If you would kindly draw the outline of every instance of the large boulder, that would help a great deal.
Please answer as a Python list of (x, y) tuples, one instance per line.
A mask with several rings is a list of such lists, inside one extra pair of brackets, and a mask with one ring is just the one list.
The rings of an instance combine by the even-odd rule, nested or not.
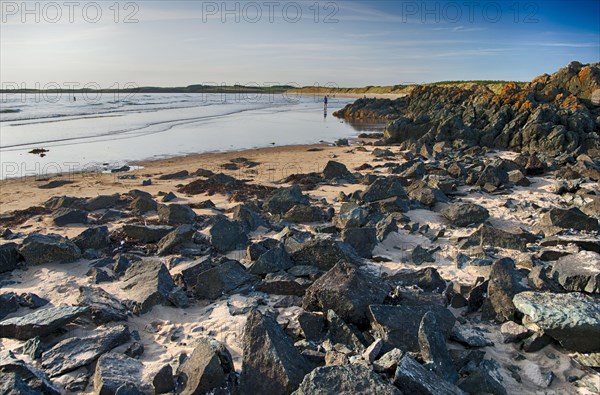
[(424, 360), (431, 363), (434, 372), (448, 382), (455, 383), (458, 381), (458, 376), (446, 344), (446, 338), (437, 322), (435, 313), (431, 312), (427, 312), (423, 317), (420, 324), (418, 334), (418, 338), (421, 354)]
[(243, 350), (242, 372), (240, 378), (240, 391), (242, 395), (249, 394), (288, 394), (297, 389), (306, 374), (311, 371), (311, 366), (294, 346), (291, 340), (286, 335), (283, 330), (272, 317), (262, 315), (258, 310), (253, 310), (249, 315), (246, 322), (242, 344)]
[(534, 324), (548, 335), (560, 342), (562, 346), (571, 351), (586, 352), (600, 352), (600, 303), (592, 297), (579, 293), (572, 293), (558, 294), (546, 292), (534, 292), (528, 291), (514, 295), (513, 302), (516, 308), (526, 316), (523, 321), (526, 325), (529, 323)]
[(115, 194), (111, 195), (99, 195), (95, 197), (88, 199), (85, 203), (83, 207), (85, 210), (90, 211), (103, 210), (112, 208), (116, 206), (119, 202), (120, 198), (119, 194)]
[(88, 213), (82, 210), (70, 208), (60, 208), (53, 213), (52, 218), (55, 225), (60, 226), (66, 226), (72, 224), (83, 224), (87, 223), (88, 219)]
[(405, 355), (400, 361), (397, 366), (394, 378), (394, 383), (404, 394), (427, 395), (465, 395), (465, 392), (456, 386), (444, 380), (440, 380), (438, 376), (421, 365), (410, 355)]
[(397, 388), (385, 381), (377, 374), (367, 367), (357, 364), (352, 365), (339, 365), (320, 367), (314, 370), (305, 376), (300, 386), (292, 395), (318, 395), (341, 394), (361, 394), (384, 395), (399, 395), (402, 393)]
[(342, 231), (342, 240), (353, 248), (359, 256), (366, 258), (372, 257), (372, 252), (378, 242), (377, 238), (376, 229), (372, 227), (350, 227), (352, 228), (347, 228)]
[(225, 294), (244, 286), (250, 286), (258, 282), (259, 278), (249, 273), (242, 264), (236, 261), (226, 261), (208, 270), (201, 272), (198, 276), (196, 286), (194, 291), (197, 298), (202, 299), (216, 299)]
[(14, 317), (0, 322), (0, 338), (12, 338), (22, 340), (26, 340), (38, 336), (43, 337), (63, 327), (89, 311), (88, 307), (82, 307), (62, 305), (60, 306), (37, 310), (22, 317)]
[(163, 225), (153, 225), (131, 224), (125, 224), (122, 229), (126, 236), (137, 241), (144, 243), (153, 243), (158, 241), (164, 237), (168, 234), (173, 230), (173, 226)]
[(592, 293), (600, 293), (600, 254), (589, 251), (583, 251), (578, 253), (565, 256), (560, 258), (554, 263), (551, 273), (551, 277), (561, 285), (565, 290), (572, 291), (576, 291)]
[(8, 395), (34, 394), (53, 395), (58, 395), (62, 392), (52, 383), (44, 372), (30, 365), (19, 359), (10, 351), (0, 351), (0, 393)]
[(153, 258), (146, 258), (131, 264), (123, 276), (121, 288), (127, 293), (127, 298), (134, 302), (134, 312), (141, 314), (150, 311), (154, 305), (164, 304), (169, 304), (169, 296), (176, 286), (168, 270), (160, 260)]
[(193, 238), (195, 231), (193, 227), (189, 224), (185, 224), (179, 226), (174, 230), (169, 233), (159, 240), (157, 247), (158, 247), (157, 254), (161, 256), (167, 255), (172, 253), (181, 247), (192, 243)]
[(360, 269), (355, 265), (342, 261), (337, 264), (329, 271), (314, 282), (306, 291), (302, 305), (304, 309), (314, 311), (324, 311), (333, 310), (345, 321), (352, 323), (359, 324), (367, 322), (367, 315), (369, 304), (382, 304), (390, 290), (389, 286), (378, 278)]
[(383, 339), (383, 353), (395, 348), (405, 351), (412, 351), (416, 352), (420, 350), (418, 338), (419, 328), (424, 315), (429, 312), (433, 313), (442, 333), (445, 338), (449, 337), (452, 331), (455, 321), (453, 314), (443, 306), (434, 303), (406, 302), (405, 304), (396, 306), (392, 305), (370, 305), (368, 311), (369, 320), (373, 329), (379, 338)]
[(196, 214), (188, 205), (174, 204), (168, 205), (158, 205), (158, 212), (159, 218), (161, 222), (170, 225), (192, 224), (196, 218)]
[(550, 236), (561, 233), (567, 230), (572, 229), (582, 231), (595, 231), (598, 227), (598, 220), (587, 215), (577, 208), (572, 208), (567, 210), (558, 208), (553, 208), (542, 216), (535, 228), (544, 233), (545, 236)]
[(83, 286), (79, 288), (78, 306), (80, 306), (89, 308), (92, 320), (98, 325), (102, 325), (109, 322), (116, 321), (126, 321), (128, 316), (128, 311), (121, 301), (101, 288), (95, 288)]
[(101, 395), (110, 395), (117, 394), (120, 388), (134, 388), (142, 393), (142, 389), (144, 386), (147, 394), (150, 389), (148, 384), (144, 385), (142, 378), (144, 366), (140, 361), (119, 353), (114, 352), (110, 352), (101, 356), (98, 360), (93, 378), (94, 388), (94, 394)]
[(514, 261), (509, 258), (503, 258), (493, 263), (491, 270), (488, 286), (488, 297), (484, 302), (482, 310), (482, 319), (497, 321), (501, 323), (514, 319), (516, 310), (512, 300), (515, 295), (525, 289), (521, 283), (521, 277), (515, 268)]
[(473, 224), (479, 224), (485, 222), (489, 217), (489, 213), (487, 209), (479, 205), (471, 203), (463, 203), (457, 204), (450, 205), (442, 210), (440, 213), (454, 225), (459, 226), (467, 226)]
[(100, 250), (105, 248), (110, 245), (109, 231), (107, 226), (100, 226), (96, 227), (92, 227), (87, 229), (74, 238), (73, 241), (82, 252), (88, 249), (95, 249)]
[(251, 274), (260, 275), (286, 270), (292, 267), (293, 263), (288, 253), (282, 247), (276, 247), (265, 252), (250, 266), (248, 270)]
[(339, 180), (341, 179), (349, 181), (354, 181), (354, 175), (349, 171), (345, 165), (339, 162), (329, 160), (322, 172), (323, 177), (328, 180)]
[(463, 239), (459, 243), (459, 248), (464, 249), (479, 246), (492, 246), (496, 247), (516, 250), (524, 252), (527, 250), (527, 244), (536, 241), (536, 237), (529, 233), (522, 231), (518, 233), (509, 232), (489, 226), (485, 224), (481, 224), (471, 235)]
[(299, 186), (295, 185), (294, 186), (281, 188), (277, 189), (265, 203), (265, 209), (272, 214), (284, 214), (294, 206), (297, 205), (309, 205), (309, 200), (308, 196), (302, 194), (302, 192)]
[(362, 195), (362, 200), (365, 202), (372, 202), (390, 198), (394, 198), (398, 197), (402, 199), (407, 199), (408, 197), (402, 183), (400, 178), (394, 177), (381, 177), (376, 179), (373, 183), (369, 185)]
[(59, 235), (53, 234), (44, 235), (34, 233), (26, 237), (20, 250), (21, 255), (24, 257), (26, 264), (35, 265), (54, 262), (61, 263), (67, 263), (75, 261), (81, 257), (81, 250), (71, 241)]
[(178, 386), (180, 389), (180, 394), (187, 395), (211, 393), (228, 393), (232, 391), (232, 387), (235, 383), (236, 375), (231, 355), (225, 346), (213, 339), (202, 338), (197, 341), (197, 344), (190, 356), (179, 369)]
[(226, 253), (235, 250), (245, 249), (248, 242), (248, 237), (242, 225), (236, 221), (231, 221), (225, 217), (220, 216), (209, 231), (211, 243), (216, 250), (221, 253)]
[(341, 243), (331, 238), (316, 238), (305, 242), (297, 249), (291, 253), (291, 259), (298, 265), (310, 265), (315, 266), (322, 270), (328, 270), (341, 260), (349, 260), (350, 256), (348, 252)]
[(71, 337), (61, 341), (42, 354), (42, 366), (50, 377), (56, 377), (90, 364), (100, 356), (116, 347), (129, 341), (130, 337), (129, 327), (122, 325), (111, 327), (98, 327), (95, 334), (83, 337)]
[(8, 243), (6, 244), (0, 245), (0, 273), (9, 272), (16, 268), (19, 260), (19, 252), (16, 243)]

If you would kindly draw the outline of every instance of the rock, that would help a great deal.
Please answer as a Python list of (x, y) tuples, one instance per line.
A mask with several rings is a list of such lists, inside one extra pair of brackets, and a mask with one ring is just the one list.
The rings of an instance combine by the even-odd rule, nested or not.
[(89, 308), (92, 319), (96, 325), (102, 325), (112, 321), (127, 321), (127, 309), (118, 299), (101, 288), (96, 288), (81, 286), (79, 289), (78, 305), (84, 307)]
[(394, 156), (394, 153), (390, 150), (388, 149), (376, 148), (372, 151), (372, 155), (377, 158), (390, 157)]
[(536, 241), (535, 236), (526, 232), (514, 233), (508, 232), (483, 224), (482, 224), (469, 237), (462, 239), (459, 245), (460, 250), (476, 246), (492, 246), (509, 249), (517, 250), (525, 252), (527, 247), (527, 244)]
[[(100, 395), (108, 395), (122, 393), (122, 387), (129, 385), (139, 390), (142, 385), (143, 364), (139, 361), (122, 354), (111, 352), (100, 357), (96, 366), (94, 377), (94, 393)], [(141, 391), (136, 393), (141, 394)], [(126, 393), (131, 394), (131, 392)]]
[(561, 285), (566, 291), (576, 291), (592, 293), (600, 293), (600, 254), (589, 251), (583, 251), (578, 253), (565, 256), (561, 258), (552, 266), (551, 277)]
[(386, 382), (369, 368), (364, 366), (353, 364), (355, 365), (341, 365), (321, 367), (314, 370), (305, 376), (300, 386), (292, 395), (316, 395), (343, 394), (361, 394), (384, 395), (401, 395), (400, 391), (392, 385)]
[(162, 238), (158, 243), (157, 248), (158, 246), (157, 255), (162, 256), (167, 255), (172, 253), (178, 248), (192, 243), (193, 238), (195, 231), (191, 225), (185, 224), (179, 226), (174, 230)]
[(225, 217), (219, 217), (216, 222), (209, 231), (211, 243), (218, 252), (223, 253), (235, 250), (245, 249), (248, 242), (247, 236), (243, 228), (239, 222), (231, 221)]
[(0, 393), (8, 395), (30, 395), (40, 394), (49, 395), (58, 395), (61, 393), (55, 385), (50, 381), (45, 373), (39, 370), (19, 359), (10, 351), (0, 351)]
[(394, 383), (403, 393), (423, 395), (464, 395), (463, 391), (451, 383), (441, 380), (437, 375), (423, 367), (418, 363), (409, 355), (405, 355), (400, 361), (397, 367), (394, 378)]
[(81, 307), (62, 305), (41, 310), (37, 310), (22, 317), (14, 317), (0, 322), (0, 338), (12, 338), (22, 340), (26, 340), (38, 336), (45, 336), (63, 327), (77, 318), (87, 313), (89, 309), (85, 307)]
[(73, 262), (81, 257), (81, 251), (73, 242), (66, 239), (59, 235), (53, 234), (43, 235), (34, 233), (29, 235), (23, 242), (20, 252), (27, 264), (35, 265), (54, 262), (63, 263)]
[(49, 301), (45, 299), (40, 297), (33, 293), (22, 293), (19, 297), (19, 305), (33, 310), (47, 305)]
[(418, 333), (421, 321), (424, 315), (429, 311), (435, 314), (436, 319), (445, 338), (448, 338), (454, 325), (455, 319), (451, 312), (445, 308), (436, 304), (415, 302), (417, 303), (396, 306), (388, 305), (373, 305), (369, 306), (369, 319), (374, 332), (384, 341), (383, 350), (385, 352), (395, 348), (405, 351), (419, 351)]
[(93, 362), (96, 358), (118, 346), (127, 342), (130, 338), (130, 334), (127, 326), (120, 325), (113, 327), (101, 327), (97, 328), (97, 333), (84, 337), (74, 337), (68, 338), (58, 343), (49, 350), (42, 354), (42, 366), (50, 377), (57, 377)]
[(251, 231), (256, 230), (260, 224), (264, 222), (262, 218), (252, 209), (247, 205), (241, 204), (234, 207), (232, 213), (232, 219), (240, 223), (246, 230)]
[(521, 347), (523, 351), (531, 353), (533, 352), (537, 352), (541, 350), (553, 342), (553, 339), (549, 336), (541, 332), (537, 332), (532, 335), (523, 341)]
[(499, 366), (495, 361), (489, 360), (483, 360), (478, 367), (471, 371), (469, 375), (461, 379), (458, 384), (461, 389), (471, 394), (476, 394), (487, 393), (497, 395), (507, 395), (507, 392), (501, 383), (502, 377), (499, 372)]
[(412, 286), (416, 286), (426, 292), (430, 292), (441, 293), (445, 291), (446, 287), (446, 283), (435, 268), (428, 267), (417, 271), (401, 271), (393, 275), (386, 278), (386, 281), (396, 286), (403, 286), (407, 287)]
[(91, 212), (93, 211), (110, 209), (117, 205), (120, 199), (119, 194), (114, 194), (112, 195), (99, 195), (95, 197), (91, 198), (86, 201), (84, 205), (84, 209)]
[(156, 394), (172, 393), (175, 389), (175, 381), (173, 375), (173, 370), (171, 365), (167, 364), (162, 367), (156, 374), (153, 380), (153, 384)]
[(512, 321), (508, 321), (501, 325), (500, 330), (503, 336), (504, 343), (514, 343), (524, 339), (530, 336), (533, 332), (524, 326), (516, 323)]
[(490, 184), (496, 187), (501, 187), (509, 182), (508, 174), (506, 170), (501, 167), (494, 164), (489, 164), (491, 165), (486, 166), (483, 171), (480, 175), (476, 183), (476, 185), (484, 187), (486, 184)]
[(342, 229), (353, 227), (359, 227), (364, 226), (367, 222), (369, 213), (368, 210), (364, 207), (352, 202), (343, 203), (338, 214), (333, 219), (333, 223), (337, 228)]
[(381, 351), (383, 345), (383, 341), (380, 339), (376, 339), (363, 353), (362, 355), (364, 359), (370, 363), (373, 363), (374, 361), (379, 355)]
[(134, 312), (140, 314), (150, 311), (155, 304), (169, 305), (168, 296), (175, 286), (174, 282), (168, 270), (160, 260), (153, 258), (145, 258), (132, 264), (123, 276), (122, 281), (123, 284), (121, 288), (127, 293), (128, 298), (135, 303)]
[(479, 224), (485, 222), (489, 217), (489, 213), (487, 209), (479, 205), (471, 203), (463, 203), (457, 204), (450, 205), (441, 211), (441, 214), (453, 224), (453, 225), (463, 227), (475, 224)]
[(419, 245), (417, 245), (413, 250), (411, 254), (411, 258), (414, 264), (416, 265), (420, 265), (427, 262), (435, 262), (435, 259), (431, 253)]
[(372, 227), (366, 227), (358, 228), (347, 228), (343, 230), (341, 235), (343, 241), (353, 247), (357, 254), (362, 257), (367, 258), (372, 257), (372, 252), (377, 243), (376, 230)]
[(292, 260), (297, 265), (312, 265), (322, 270), (330, 270), (337, 263), (341, 260), (349, 260), (350, 256), (340, 243), (332, 238), (315, 238), (303, 243), (297, 250), (290, 252)]
[(394, 198), (398, 197), (402, 199), (409, 199), (399, 178), (393, 177), (379, 177), (362, 193), (362, 200), (365, 202), (372, 202), (390, 198)]
[(324, 335), (325, 325), (325, 321), (323, 316), (318, 314), (302, 311), (298, 316), (297, 320), (299, 325), (306, 340), (316, 342), (321, 341)]
[(267, 394), (285, 394), (294, 391), (300, 384), (307, 373), (311, 371), (311, 366), (297, 350), (281, 328), (273, 318), (263, 315), (254, 309), (248, 317), (246, 322), (242, 344), (243, 350), (242, 372), (240, 378), (240, 391), (241, 395), (262, 393)]
[(517, 186), (521, 186), (526, 187), (531, 185), (531, 183), (528, 178), (524, 175), (522, 171), (518, 170), (514, 170), (509, 172), (508, 171), (508, 176), (509, 182)]
[(205, 260), (200, 260), (185, 262), (178, 265), (178, 272), (173, 277), (176, 284), (180, 287), (188, 290), (192, 290), (196, 286), (199, 274), (214, 267), (211, 259), (203, 259)]
[(19, 259), (19, 254), (16, 243), (7, 243), (0, 246), (0, 274), (2, 273), (9, 272), (13, 270), (17, 267)]
[(140, 215), (146, 214), (147, 213), (156, 211), (158, 208), (157, 202), (153, 200), (150, 196), (142, 195), (136, 197), (129, 206), (133, 213)]
[(324, 311), (333, 310), (346, 322), (357, 324), (366, 323), (367, 319), (368, 306), (372, 304), (379, 304), (383, 302), (390, 290), (389, 286), (370, 274), (362, 271), (355, 265), (341, 261), (325, 274), (314, 282), (306, 291), (303, 301), (303, 308), (312, 311)]
[(394, 348), (383, 355), (373, 363), (373, 368), (375, 372), (382, 373), (389, 373), (393, 374), (396, 369), (398, 364), (402, 358), (404, 354), (400, 349)]
[(502, 258), (492, 265), (488, 287), (488, 297), (484, 302), (482, 310), (482, 319), (496, 321), (501, 323), (509, 320), (513, 320), (515, 315), (516, 310), (512, 301), (514, 296), (525, 289), (521, 284), (519, 274), (515, 268), (514, 261), (509, 258)]
[(386, 237), (391, 233), (399, 231), (398, 224), (396, 219), (393, 215), (389, 214), (376, 224), (377, 240), (382, 243)]
[(434, 372), (443, 379), (451, 383), (456, 383), (458, 380), (458, 375), (454, 367), (453, 362), (446, 345), (446, 338), (439, 327), (434, 313), (428, 311), (421, 320), (418, 333), (418, 340), (422, 358), (431, 364)]
[(8, 292), (10, 293), (0, 294), (0, 320), (4, 318), (9, 314), (16, 312), (19, 308), (19, 299), (17, 295), (13, 292)]
[(30, 339), (26, 341), (23, 345), (23, 354), (29, 356), (33, 360), (39, 359), (45, 349), (42, 345), (40, 338), (36, 336), (36, 337)]
[(354, 176), (347, 168), (344, 164), (334, 161), (329, 160), (322, 172), (323, 177), (328, 180), (343, 180), (352, 181), (354, 180)]
[(263, 281), (256, 286), (256, 291), (263, 292), (270, 294), (281, 295), (292, 295), (300, 297), (304, 295), (306, 287), (306, 283), (302, 284), (295, 277), (284, 272), (277, 273), (272, 273), (267, 275)]
[(66, 226), (72, 224), (83, 224), (87, 223), (87, 212), (78, 209), (66, 208), (60, 208), (53, 213), (52, 217), (54, 225), (61, 226)]
[(269, 250), (262, 254), (256, 261), (252, 263), (248, 270), (249, 273), (257, 275), (263, 275), (289, 269), (294, 265), (288, 253), (282, 247), (276, 247)]
[(283, 218), (288, 221), (299, 223), (306, 223), (319, 222), (324, 219), (323, 211), (319, 207), (300, 205), (295, 205), (289, 210), (284, 214)]
[(168, 192), (162, 197), (161, 201), (164, 203), (170, 202), (176, 199), (177, 199), (177, 195), (176, 195), (172, 192)]
[(596, 352), (600, 350), (600, 305), (593, 297), (578, 293), (555, 294), (544, 292), (535, 292), (527, 291), (514, 296), (513, 301), (517, 309), (525, 315), (524, 322), (535, 324), (548, 335), (555, 339), (568, 350), (582, 352)]
[(122, 229), (126, 236), (130, 238), (138, 241), (144, 243), (153, 243), (158, 241), (164, 237), (172, 231), (174, 227), (163, 225), (153, 225), (131, 224), (124, 224)]
[(143, 355), (144, 351), (144, 347), (142, 343), (136, 342), (131, 343), (129, 346), (125, 351), (124, 354), (129, 357), (132, 358), (138, 358)]
[(195, 221), (196, 217), (195, 213), (189, 206), (180, 204), (171, 204), (169, 205), (159, 205), (158, 210), (159, 220), (163, 223), (170, 225), (174, 225), (191, 224)]
[(303, 195), (299, 186), (295, 185), (294, 186), (277, 189), (269, 199), (265, 203), (265, 209), (272, 214), (284, 214), (295, 205), (309, 205), (309, 200), (308, 196)]
[(483, 347), (492, 346), (495, 344), (493, 342), (486, 338), (483, 332), (480, 328), (464, 325), (456, 325), (453, 329), (451, 334), (450, 339), (457, 342), (469, 347)]
[(328, 310), (327, 314), (328, 338), (333, 344), (342, 344), (350, 350), (359, 354), (363, 353), (365, 349), (365, 346), (357, 336), (357, 331), (352, 328), (332, 310)]
[(73, 241), (82, 252), (88, 249), (93, 249), (102, 250), (110, 245), (110, 241), (109, 234), (107, 226), (101, 226), (97, 227), (92, 227), (87, 229), (74, 238)]
[(232, 358), (230, 353), (225, 346), (213, 339), (204, 338), (200, 338), (190, 357), (186, 360), (179, 370), (179, 374), (177, 380), (179, 390), (178, 393), (186, 395), (214, 393), (230, 393), (234, 388), (236, 376)]
[(255, 276), (247, 272), (243, 265), (236, 261), (227, 261), (201, 273), (198, 277), (196, 286), (194, 291), (195, 295), (198, 299), (216, 299), (223, 295), (243, 286), (250, 286), (257, 283), (260, 280)]
[(545, 236), (550, 236), (561, 233), (565, 230), (572, 229), (582, 231), (595, 231), (598, 227), (598, 220), (585, 214), (575, 207), (568, 210), (557, 208), (553, 208), (541, 217), (539, 224), (534, 228), (543, 232)]
[(189, 176), (189, 172), (186, 170), (180, 170), (182, 171), (173, 172), (175, 173), (164, 174), (158, 177), (158, 180), (170, 180), (187, 178)]

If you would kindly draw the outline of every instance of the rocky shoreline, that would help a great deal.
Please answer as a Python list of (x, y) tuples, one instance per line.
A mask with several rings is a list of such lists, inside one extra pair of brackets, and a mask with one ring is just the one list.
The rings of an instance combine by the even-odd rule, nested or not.
[(476, 146), (458, 149), (447, 142), (415, 143), (405, 147), (363, 139), (349, 146), (322, 146), (270, 149), (175, 160), (148, 166), (124, 180), (114, 175), (76, 178), (49, 190), (38, 187), (60, 179), (3, 181), (2, 205), (20, 208), (0, 212), (0, 387), (3, 393), (83, 393), (106, 394), (142, 393), (321, 394), (329, 393), (436, 394), (596, 393), (600, 391), (600, 194), (600, 164), (596, 155), (575, 153), (559, 155), (503, 152)]
[(413, 144), (434, 144), (438, 142), (450, 142), (456, 149), (475, 145), (521, 152), (541, 152), (554, 155), (565, 153), (586, 153), (596, 156), (600, 154), (600, 63), (585, 65), (578, 62), (573, 62), (551, 75), (543, 74), (521, 88), (515, 83), (508, 83), (499, 95), (484, 86), (476, 85), (467, 88), (457, 87), (417, 86), (405, 97), (394, 100), (384, 99), (360, 99), (333, 114), (338, 117), (348, 119), (376, 119), (390, 121), (385, 130), (385, 143), (402, 143), (405, 148)]

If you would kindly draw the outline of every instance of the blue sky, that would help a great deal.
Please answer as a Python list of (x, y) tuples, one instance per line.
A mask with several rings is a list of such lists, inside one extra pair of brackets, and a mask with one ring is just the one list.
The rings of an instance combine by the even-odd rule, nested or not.
[(28, 3), (28, 14), (21, 8), (21, 3), (1, 0), (2, 20), (0, 26), (0, 80), (4, 83), (26, 84), (29, 88), (54, 82), (60, 85), (70, 83), (108, 87), (128, 83), (158, 86), (183, 86), (198, 83), (235, 84), (272, 84), (355, 86), (430, 82), (442, 80), (484, 79), (529, 80), (542, 73), (552, 73), (572, 60), (588, 63), (600, 61), (600, 0), (566, 1), (365, 1), (254, 2), (156, 1), (118, 2), (118, 16), (112, 1), (99, 1), (101, 14), (86, 1), (81, 1), (69, 19), (69, 9), (58, 0), (59, 10), (47, 6), (48, 2)]

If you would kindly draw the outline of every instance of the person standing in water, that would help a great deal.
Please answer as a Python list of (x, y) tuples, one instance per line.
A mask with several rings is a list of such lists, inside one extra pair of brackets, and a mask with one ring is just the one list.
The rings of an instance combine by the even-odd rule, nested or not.
[(327, 108), (328, 100), (327, 96), (324, 96), (323, 103), (324, 101), (324, 110), (328, 109)]

